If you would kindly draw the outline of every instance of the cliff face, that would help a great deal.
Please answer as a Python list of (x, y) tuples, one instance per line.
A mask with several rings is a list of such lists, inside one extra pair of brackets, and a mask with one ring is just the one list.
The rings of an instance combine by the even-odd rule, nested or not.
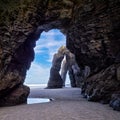
[(14, 0), (8, 1), (1, 0), (0, 3), (0, 101), (6, 98), (6, 102), (2, 102), (2, 105), (6, 105), (10, 102), (8, 98), (18, 90), (19, 92), (19, 87), (25, 88), (22, 91), (23, 95), (19, 94), (18, 95), (19, 103), (27, 101), (25, 99), (21, 100), (19, 99), (22, 95), (26, 98), (30, 90), (23, 85), (27, 70), (29, 69), (31, 62), (34, 58), (34, 51), (35, 43), (39, 36), (43, 31), (47, 31), (54, 28), (60, 29), (67, 37), (67, 46), (70, 51), (75, 54), (77, 62), (80, 68), (84, 69), (85, 66), (89, 66), (91, 70), (91, 74), (85, 81), (82, 89), (83, 94), (90, 100), (99, 101), (110, 102), (112, 94), (117, 94), (118, 97), (113, 97), (112, 103), (119, 99), (120, 83), (120, 21), (120, 13), (119, 0), (89, 0), (91, 1), (83, 0), (43, 0), (22, 0), (18, 1)]
[[(120, 97), (111, 100), (111, 96), (112, 94), (117, 96), (120, 92), (120, 81), (119, 77), (118, 77), (120, 73), (116, 71), (119, 71), (120, 64), (120, 35), (119, 37), (120, 31), (120, 9), (118, 5), (117, 5), (119, 1), (104, 1), (100, 3), (99, 1), (95, 1), (91, 3), (87, 2), (83, 4), (83, 7), (81, 4), (75, 7), (73, 14), (74, 15), (72, 19), (72, 24), (70, 28), (67, 33), (67, 45), (70, 50), (76, 55), (76, 60), (83, 71), (85, 66), (89, 66), (91, 71), (90, 76), (84, 81), (84, 85), (82, 87), (82, 92), (83, 94), (88, 100), (93, 101), (99, 101), (103, 103), (112, 103), (112, 105), (115, 109), (120, 110)], [(117, 106), (116, 108), (114, 107)]]

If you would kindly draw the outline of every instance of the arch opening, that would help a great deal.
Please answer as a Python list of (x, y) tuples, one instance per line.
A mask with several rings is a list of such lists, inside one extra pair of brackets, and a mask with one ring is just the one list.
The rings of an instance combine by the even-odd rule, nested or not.
[[(32, 88), (33, 87), (43, 87), (41, 88), (47, 87), (47, 84), (49, 79), (50, 73), (50, 69), (52, 62), (53, 57), (54, 55), (61, 46), (66, 46), (66, 37), (60, 30), (56, 29), (51, 29), (53, 30), (50, 30), (46, 32), (42, 32), (37, 42), (36, 43), (36, 47), (34, 48), (35, 56), (34, 60), (31, 64), (31, 66), (27, 73), (25, 81), (25, 84)], [(66, 85), (69, 86), (70, 82), (68, 77), (68, 73), (66, 79)]]

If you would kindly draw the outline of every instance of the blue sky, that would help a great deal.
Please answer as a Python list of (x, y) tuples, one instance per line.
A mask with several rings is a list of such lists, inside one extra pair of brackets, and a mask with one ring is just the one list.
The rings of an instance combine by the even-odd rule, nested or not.
[(40, 37), (36, 44), (36, 46), (34, 50), (35, 50), (35, 58), (31, 65), (31, 67), (29, 71), (27, 72), (26, 81), (25, 79), (25, 84), (44, 84), (48, 82), (50, 70), (52, 59), (55, 52), (57, 52), (58, 48), (62, 46), (62, 45), (66, 45), (66, 38), (59, 30), (55, 29), (51, 30), (47, 32), (43, 32)]

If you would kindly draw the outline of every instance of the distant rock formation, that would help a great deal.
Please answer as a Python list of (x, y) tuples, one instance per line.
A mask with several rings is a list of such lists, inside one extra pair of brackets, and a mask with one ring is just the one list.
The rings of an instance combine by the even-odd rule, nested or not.
[(68, 50), (66, 52), (66, 59), (68, 66), (68, 73), (70, 80), (71, 85), (72, 87), (76, 87), (76, 82), (74, 74), (72, 67), (72, 64), (73, 66), (76, 62), (75, 61), (75, 55), (73, 54)]
[(63, 61), (62, 59), (61, 68), (61, 73), (60, 74), (63, 81), (63, 87), (65, 87), (66, 76), (68, 71), (68, 65), (66, 60), (66, 56), (65, 55)]
[[(59, 48), (58, 53), (55, 53), (53, 57), (52, 66), (50, 70), (50, 77), (48, 83), (47, 88), (61, 88), (65, 86), (66, 76), (67, 72), (68, 72), (70, 80), (71, 86), (74, 87), (81, 87), (81, 83), (84, 81), (80, 81), (82, 76), (80, 74), (80, 69), (75, 60), (75, 58), (74, 54), (73, 54), (65, 47), (63, 46)], [(61, 70), (61, 74), (60, 72)]]
[(54, 54), (52, 64), (52, 66), (50, 70), (50, 75), (48, 83), (47, 88), (62, 88), (63, 86), (63, 81), (61, 77), (59, 71), (60, 73), (61, 65), (62, 61), (64, 57), (64, 52), (65, 46), (64, 48), (63, 46), (59, 48), (58, 52)]
[(70, 82), (72, 87), (80, 87), (81, 85), (80, 86), (81, 82), (80, 80), (81, 78), (80, 73), (80, 69), (76, 62), (74, 54), (72, 54), (66, 47), (64, 58), (61, 65), (61, 75), (63, 82), (63, 86), (65, 86), (66, 77), (67, 71), (69, 76)]

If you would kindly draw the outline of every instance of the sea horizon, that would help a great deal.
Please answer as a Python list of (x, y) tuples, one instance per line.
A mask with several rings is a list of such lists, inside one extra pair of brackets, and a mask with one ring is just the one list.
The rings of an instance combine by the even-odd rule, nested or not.
[[(30, 84), (31, 83), (27, 84), (29, 83), (25, 84), (27, 83), (23, 84), (31, 88), (46, 88), (47, 86), (47, 84), (41, 84), (43, 83), (40, 84), (36, 84), (38, 83)], [(64, 86), (66, 87), (71, 87), (69, 83)]]

